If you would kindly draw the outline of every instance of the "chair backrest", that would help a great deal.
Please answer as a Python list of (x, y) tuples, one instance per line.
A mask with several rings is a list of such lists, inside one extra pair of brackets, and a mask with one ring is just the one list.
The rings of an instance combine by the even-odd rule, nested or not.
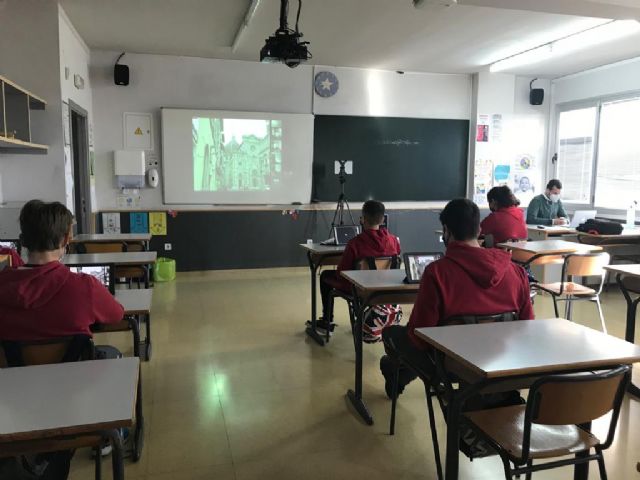
[(486, 315), (462, 315), (449, 318), (440, 325), (443, 326), (477, 324), (492, 323), (498, 322), (515, 321), (519, 320), (517, 312), (505, 312), (505, 313)]
[(400, 268), (400, 260), (398, 256), (394, 256), (374, 257), (366, 257), (357, 261), (356, 264), (356, 270), (383, 270), (396, 269)]
[(34, 341), (16, 341), (0, 340), (0, 368), (61, 363), (92, 359), (94, 355), (93, 341), (89, 335), (77, 335), (73, 336)]
[(0, 254), (0, 270), (4, 270), (3, 269), (11, 266), (11, 255), (6, 254), (2, 254), (1, 256)]
[(557, 375), (544, 377), (536, 381), (530, 388), (526, 409), (525, 417), (523, 450), (528, 454), (530, 432), (532, 423), (547, 425), (576, 425), (587, 424), (613, 410), (609, 432), (604, 448), (608, 448), (613, 438), (621, 404), (630, 379), (630, 368), (625, 365), (611, 370), (565, 375)]
[(144, 245), (142, 242), (126, 242), (125, 245), (126, 250), (124, 251), (131, 252), (140, 252), (145, 250)]
[(566, 255), (564, 263), (564, 271), (567, 276), (601, 276), (606, 273), (603, 267), (610, 264), (610, 257), (609, 253), (599, 252), (598, 253), (576, 254)]
[(127, 252), (127, 244), (120, 242), (114, 242), (112, 243), (82, 243), (76, 245), (76, 250), (80, 253), (112, 253)]

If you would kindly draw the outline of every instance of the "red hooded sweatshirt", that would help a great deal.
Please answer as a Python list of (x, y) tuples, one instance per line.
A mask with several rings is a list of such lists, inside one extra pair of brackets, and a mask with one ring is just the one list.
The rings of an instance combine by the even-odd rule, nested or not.
[[(348, 242), (337, 268), (338, 272), (345, 270), (353, 270), (357, 261), (370, 257), (392, 256), (400, 254), (400, 246), (398, 238), (392, 234), (385, 228), (376, 229), (367, 229)], [(346, 279), (339, 277), (336, 287), (346, 291), (350, 291), (351, 285)]]
[(533, 319), (534, 315), (530, 299), (528, 278), (523, 268), (513, 263), (509, 253), (503, 250), (472, 247), (460, 242), (453, 242), (448, 245), (444, 258), (429, 264), (422, 277), (419, 292), (408, 325), (409, 337), (418, 348), (426, 348), (427, 344), (415, 335), (414, 329), (424, 327), (433, 327), (452, 317), (466, 315), (487, 315), (503, 313), (512, 311), (517, 312), (520, 320)]
[(493, 235), (495, 243), (503, 242), (512, 239), (528, 239), (528, 233), (523, 211), (519, 208), (515, 206), (505, 208), (501, 208), (487, 216), (481, 223), (481, 234), (485, 235), (489, 234)]
[(81, 334), (91, 335), (90, 326), (95, 323), (116, 323), (122, 319), (124, 314), (123, 308), (100, 282), (90, 275), (73, 273), (64, 265), (56, 261), (32, 268), (3, 269), (0, 273), (0, 338), (4, 340), (14, 340), (19, 341), (44, 339)]
[(0, 255), (10, 255), (11, 257), (11, 266), (15, 268), (16, 267), (22, 266), (24, 263), (16, 250), (11, 248), (0, 247)]

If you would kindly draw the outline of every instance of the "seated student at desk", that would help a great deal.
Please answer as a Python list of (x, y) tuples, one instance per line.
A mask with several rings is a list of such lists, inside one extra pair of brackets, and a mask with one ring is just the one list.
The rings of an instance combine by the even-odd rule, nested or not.
[(400, 245), (397, 237), (393, 235), (385, 228), (380, 228), (384, 221), (385, 207), (383, 203), (370, 199), (363, 204), (361, 221), (363, 229), (362, 233), (349, 241), (338, 265), (336, 270), (324, 270), (320, 277), (320, 285), (323, 309), (323, 318), (317, 322), (319, 328), (324, 330), (328, 328), (333, 330), (333, 311), (329, 311), (329, 294), (333, 288), (348, 292), (352, 291), (350, 284), (340, 276), (339, 272), (345, 270), (353, 270), (358, 261), (368, 257), (378, 257), (400, 255)]
[(508, 186), (498, 186), (489, 190), (487, 198), (491, 212), (480, 224), (481, 230), (481, 235), (492, 235), (494, 244), (514, 239), (526, 239), (528, 235), (527, 227), (524, 218), (524, 212), (517, 206), (521, 203), (514, 195)]
[[(468, 199), (456, 199), (449, 202), (440, 215), (446, 252), (444, 257), (428, 265), (423, 274), (417, 298), (407, 326), (391, 326), (383, 330), (382, 337), (388, 352), (392, 354), (394, 349), (408, 358), (426, 372), (434, 372), (435, 367), (427, 353), (428, 345), (413, 333), (416, 328), (437, 326), (453, 317), (465, 315), (489, 315), (516, 312), (519, 319), (534, 319), (534, 314), (530, 299), (528, 279), (524, 269), (511, 261), (510, 254), (503, 250), (481, 248), (478, 239), (480, 227), (480, 214), (477, 205)], [(385, 389), (391, 399), (395, 362), (388, 354), (380, 360), (380, 368), (385, 379)], [(400, 370), (399, 393), (416, 377), (412, 371), (404, 369)]]
[(526, 223), (530, 225), (564, 225), (568, 223), (568, 217), (564, 209), (560, 199), (562, 187), (562, 183), (557, 179), (553, 179), (548, 182), (545, 192), (533, 198), (529, 204), (527, 211)]
[[(100, 282), (90, 275), (72, 273), (60, 260), (71, 237), (72, 214), (65, 206), (57, 202), (49, 203), (33, 200), (24, 205), (20, 215), (21, 242), (28, 250), (28, 262), (25, 266), (0, 270), (0, 339), (18, 341), (41, 340), (80, 334), (91, 335), (90, 325), (94, 323), (116, 323), (122, 320), (124, 313), (123, 308)], [(72, 451), (61, 451), (38, 456), (37, 467), (46, 469), (39, 479), (60, 480), (68, 477)], [(10, 474), (9, 478), (17, 478)]]

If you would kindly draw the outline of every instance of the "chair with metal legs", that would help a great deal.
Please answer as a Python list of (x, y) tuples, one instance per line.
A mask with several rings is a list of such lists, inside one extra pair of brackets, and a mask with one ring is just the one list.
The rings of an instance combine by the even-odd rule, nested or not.
[[(603, 332), (607, 333), (606, 326), (600, 300), (600, 295), (603, 289), (606, 273), (604, 267), (610, 263), (610, 254), (599, 252), (598, 253), (574, 254), (567, 255), (564, 260), (560, 282), (545, 284), (534, 284), (532, 288), (549, 293), (553, 300), (555, 316), (559, 317), (558, 301), (565, 301), (565, 318), (571, 320), (573, 302), (586, 300), (595, 301), (597, 308)], [(600, 281), (597, 290), (572, 281), (577, 276), (585, 277), (594, 276), (600, 276)]]

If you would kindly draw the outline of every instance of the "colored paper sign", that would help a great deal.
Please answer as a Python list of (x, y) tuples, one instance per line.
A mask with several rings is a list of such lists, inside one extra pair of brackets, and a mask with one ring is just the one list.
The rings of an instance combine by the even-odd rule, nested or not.
[(505, 181), (509, 178), (510, 170), (510, 165), (497, 165), (494, 170), (494, 179), (497, 181)]
[(130, 212), (130, 233), (149, 233), (148, 217), (147, 213), (139, 212)]
[(112, 234), (117, 233), (121, 233), (120, 220), (120, 212), (110, 212), (108, 213), (102, 213), (102, 217), (103, 233), (107, 233)]
[(149, 230), (151, 234), (156, 235), (167, 235), (167, 227), (166, 212), (149, 212)]

